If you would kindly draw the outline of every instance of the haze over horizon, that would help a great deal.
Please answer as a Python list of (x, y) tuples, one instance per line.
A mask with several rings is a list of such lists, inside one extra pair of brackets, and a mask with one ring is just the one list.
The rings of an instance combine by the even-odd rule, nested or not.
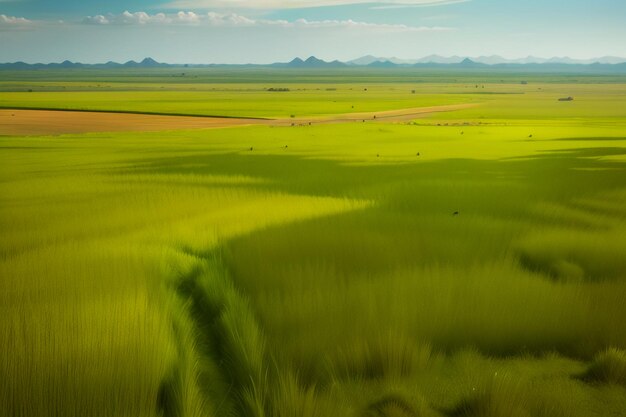
[(62, 0), (54, 2), (43, 0), (0, 0), (0, 62), (58, 62), (68, 60), (89, 63), (136, 60), (149, 56), (160, 62), (200, 64), (213, 63), (253, 63), (264, 64), (289, 61), (296, 56), (307, 57), (312, 55), (325, 60), (349, 61), (364, 55), (417, 59), (429, 55), (473, 57), (497, 55), (510, 59), (532, 56), (544, 58), (561, 57), (588, 59), (606, 56), (626, 57), (626, 4), (617, 0), (599, 0), (591, 6), (583, 0), (543, 2), (539, 0), (522, 2), (511, 0), (382, 0), (370, 3), (357, 0), (247, 0), (111, 0), (104, 5), (96, 0)]

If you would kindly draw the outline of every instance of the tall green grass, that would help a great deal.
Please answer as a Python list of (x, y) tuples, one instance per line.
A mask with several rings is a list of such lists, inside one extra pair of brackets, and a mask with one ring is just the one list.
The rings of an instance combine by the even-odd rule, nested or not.
[[(622, 256), (626, 249), (626, 153), (621, 106), (604, 115), (584, 111), (601, 103), (609, 107), (625, 101), (622, 86), (573, 85), (580, 108), (554, 108), (551, 95), (564, 86), (551, 85), (548, 92), (490, 98), (480, 108), (403, 124), (356, 124), (285, 128), (260, 127), (186, 132), (86, 135), (0, 139), (0, 409), (9, 416), (389, 416), (502, 415), (559, 416), (626, 415), (626, 392), (620, 378), (626, 344), (626, 267)], [(293, 94), (311, 112), (325, 109), (306, 91)], [(424, 93), (453, 92), (466, 86), (455, 84), (445, 87), (424, 85)], [(241, 104), (239, 92), (220, 92), (236, 96), (234, 111)], [(383, 97), (389, 85), (371, 89)]]

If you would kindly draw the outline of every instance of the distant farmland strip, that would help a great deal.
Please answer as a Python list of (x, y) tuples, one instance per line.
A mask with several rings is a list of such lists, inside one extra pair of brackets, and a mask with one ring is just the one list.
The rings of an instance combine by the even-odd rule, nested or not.
[(276, 119), (224, 116), (180, 115), (164, 113), (154, 113), (129, 111), (85, 110), (35, 109), (0, 109), (0, 135), (37, 135), (124, 131), (155, 131), (189, 129), (220, 128), (263, 124), (273, 126), (282, 126), (356, 122), (361, 121), (407, 121), (434, 113), (454, 111), (476, 106), (476, 104), (461, 104), (454, 105), (423, 107), (376, 112), (343, 114), (313, 118), (280, 118)]
[(126, 131), (156, 131), (186, 129), (219, 128), (256, 124), (260, 123), (261, 119), (196, 116), (164, 115), (150, 114), (135, 112), (38, 110), (0, 110), (0, 135), (40, 135), (97, 132)]

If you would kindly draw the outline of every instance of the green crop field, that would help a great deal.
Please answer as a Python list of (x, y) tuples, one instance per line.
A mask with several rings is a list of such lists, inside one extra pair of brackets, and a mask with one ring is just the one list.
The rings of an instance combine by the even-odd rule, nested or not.
[(313, 117), (459, 104), (474, 106), (422, 115), (411, 121), (366, 121), (288, 126), (271, 125), (209, 129), (0, 137), (0, 414), (4, 416), (125, 417), (380, 417), (384, 416), (567, 417), (626, 416), (626, 80), (620, 77), (470, 73), (424, 74), (410, 70), (301, 71), (297, 70), (233, 71), (190, 69), (184, 77), (168, 71), (41, 71), (7, 72), (0, 80), (0, 107), (272, 118)]

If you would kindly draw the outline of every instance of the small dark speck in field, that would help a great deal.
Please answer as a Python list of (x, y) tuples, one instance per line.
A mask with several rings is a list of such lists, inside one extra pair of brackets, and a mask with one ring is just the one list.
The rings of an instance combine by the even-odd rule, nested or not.
[(249, 150), (252, 151), (253, 151), (253, 147), (250, 147)]
[(284, 148), (287, 149), (288, 147), (288, 145), (285, 145)]
[(417, 152), (416, 156), (420, 156), (420, 152)]
[(458, 216), (460, 214), (459, 211), (455, 211), (453, 214), (453, 216)]
[(378, 155), (377, 153), (377, 157), (380, 157), (379, 153)]
[(462, 135), (465, 133), (462, 131), (461, 134)]
[(531, 134), (527, 137), (531, 138), (534, 136)]

